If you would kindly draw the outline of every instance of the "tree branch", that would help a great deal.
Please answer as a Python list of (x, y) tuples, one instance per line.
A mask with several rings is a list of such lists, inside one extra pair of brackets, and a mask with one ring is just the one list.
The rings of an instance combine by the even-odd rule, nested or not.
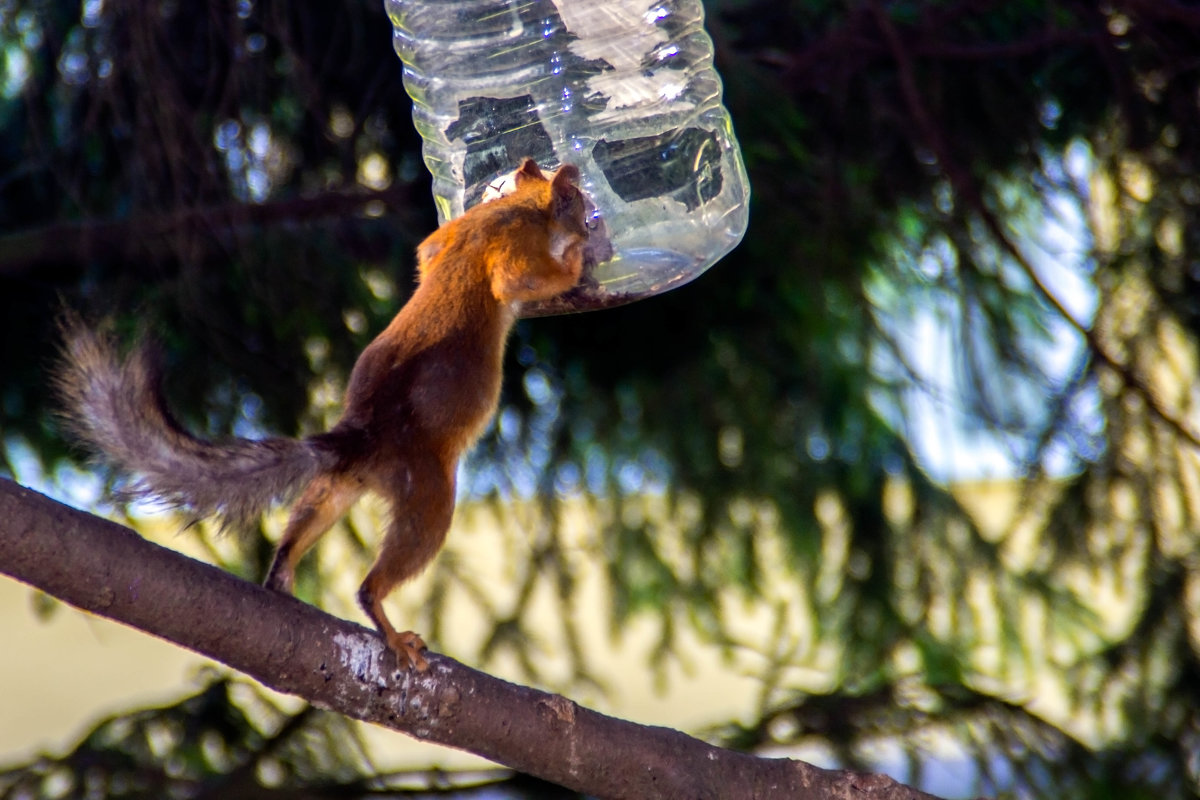
[(393, 657), (373, 632), (149, 542), (127, 528), (68, 507), (5, 479), (0, 482), (0, 571), (80, 608), (122, 622), (215, 659), (278, 691), (301, 696), (314, 705), (431, 741), (462, 749), (578, 791), (611, 798), (750, 798), (908, 800), (932, 797), (884, 776), (823, 769), (799, 761), (763, 758), (718, 748), (668, 728), (642, 726), (602, 715), (559, 696), (512, 684), (469, 668), (445, 656), (430, 654), (428, 673), (395, 673)]

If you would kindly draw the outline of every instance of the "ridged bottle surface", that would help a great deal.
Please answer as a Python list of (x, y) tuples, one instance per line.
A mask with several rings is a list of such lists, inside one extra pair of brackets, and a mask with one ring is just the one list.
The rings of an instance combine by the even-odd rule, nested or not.
[(414, 102), (414, 122), (424, 141), (424, 159), (433, 177), (433, 189), (440, 220), (451, 219), (482, 199), (488, 186), (532, 156), (546, 170), (568, 162), (582, 170), (582, 187), (595, 206), (612, 244), (612, 257), (597, 266), (567, 304), (553, 302), (521, 309), (526, 316), (607, 307), (665, 291), (698, 276), (739, 242), (747, 225), (749, 187), (730, 119), (721, 102), (721, 82), (712, 64), (712, 43), (703, 28), (703, 7), (695, 0), (385, 0), (394, 29), (395, 48), (404, 63), (404, 86)]

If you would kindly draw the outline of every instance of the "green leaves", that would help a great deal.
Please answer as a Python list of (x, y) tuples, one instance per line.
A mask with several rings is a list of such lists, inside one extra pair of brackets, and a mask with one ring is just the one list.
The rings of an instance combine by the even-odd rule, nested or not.
[[(709, 4), (709, 23), (753, 186), (750, 232), (739, 248), (695, 283), (653, 300), (602, 313), (521, 323), (511, 347), (502, 417), (463, 471), (464, 495), (495, 516), (512, 568), (483, 580), (450, 556), (438, 564), (419, 620), (440, 636), (461, 589), (487, 630), (462, 648), (486, 658), (515, 651), (519, 666), (547, 681), (595, 681), (577, 618), (585, 564), (600, 564), (609, 630), (654, 623), (660, 669), (691, 636), (763, 681), (760, 719), (726, 729), (737, 743), (786, 745), (825, 735), (847, 760), (880, 734), (909, 740), (932, 725), (974, 754), (983, 789), (1084, 797), (1105, 779), (1183, 798), (1196, 788), (1186, 763), (1197, 677), (1193, 588), (1177, 583), (1196, 551), (1195, 452), (1189, 440), (1197, 368), (1200, 128), (1196, 111), (1195, 21), (1170, 4), (906, 2), (871, 4), (753, 1)], [(0, 21), (2, 57), (28, 59), (27, 77), (0, 82), (0, 332), (4, 343), (0, 412), (7, 462), (25, 441), (51, 471), (66, 459), (45, 388), (58, 297), (164, 341), (172, 400), (195, 428), (213, 433), (315, 430), (336, 416), (338, 391), (355, 354), (408, 295), (411, 248), (434, 223), (382, 4), (258, 3), (237, 7), (176, 4), (162, 17), (136, 19), (106, 3), (88, 25), (75, 4), (12, 1)], [(314, 565), (302, 584), (326, 604), (331, 578), (369, 557), (375, 522), (360, 517), (348, 560)], [(1012, 483), (961, 486), (948, 466), (959, 455), (1007, 465)], [(1120, 716), (1099, 741), (1083, 738), (1086, 723)], [(564, 669), (542, 667), (546, 651), (566, 652)], [(71, 54), (86, 55), (86, 70), (59, 69)]]

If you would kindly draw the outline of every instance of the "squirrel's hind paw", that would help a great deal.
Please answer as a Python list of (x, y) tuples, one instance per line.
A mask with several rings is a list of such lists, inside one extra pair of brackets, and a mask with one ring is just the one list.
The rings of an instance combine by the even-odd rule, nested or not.
[(396, 633), (389, 633), (387, 640), (388, 647), (396, 654), (398, 669), (414, 669), (418, 672), (425, 672), (428, 668), (428, 663), (422, 653), (427, 647), (419, 635), (411, 631)]

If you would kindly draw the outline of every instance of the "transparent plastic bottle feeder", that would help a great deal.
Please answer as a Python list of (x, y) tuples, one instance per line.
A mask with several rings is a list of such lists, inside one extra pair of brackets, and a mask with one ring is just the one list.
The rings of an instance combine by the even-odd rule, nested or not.
[(558, 299), (521, 307), (523, 317), (612, 307), (664, 292), (694, 279), (738, 244), (747, 226), (749, 186), (729, 115), (721, 101), (721, 81), (713, 66), (713, 44), (704, 29), (701, 0), (386, 0), (417, 130), (422, 137), (440, 222), (453, 218), (485, 198), (529, 156), (547, 171), (569, 163), (582, 170), (580, 185), (592, 205), (592, 232), (581, 285)]

